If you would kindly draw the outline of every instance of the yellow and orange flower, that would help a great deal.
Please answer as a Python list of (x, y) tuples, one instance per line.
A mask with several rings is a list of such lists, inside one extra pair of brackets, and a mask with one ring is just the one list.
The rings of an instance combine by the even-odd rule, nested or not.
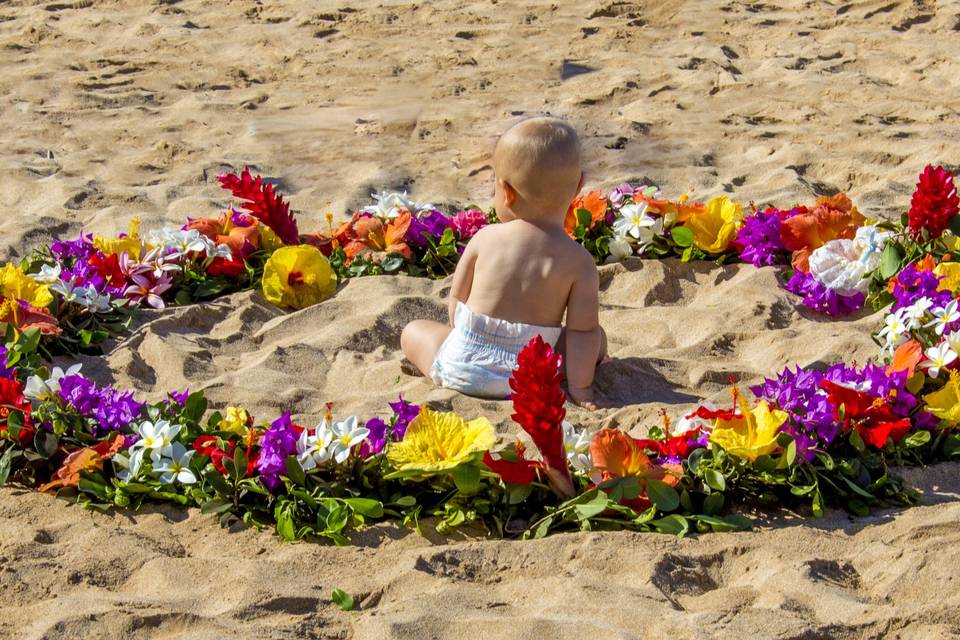
[(381, 260), (388, 254), (399, 254), (408, 260), (412, 258), (412, 252), (404, 238), (412, 222), (411, 214), (405, 211), (387, 224), (375, 216), (361, 216), (357, 214), (337, 233), (349, 262), (359, 255), (368, 255), (375, 261)]
[(736, 237), (737, 232), (742, 225), (744, 220), (741, 204), (730, 200), (728, 196), (717, 196), (709, 201), (702, 207), (679, 205), (678, 214), (679, 220), (682, 224), (693, 232), (695, 246), (709, 254), (719, 254), (725, 252)]

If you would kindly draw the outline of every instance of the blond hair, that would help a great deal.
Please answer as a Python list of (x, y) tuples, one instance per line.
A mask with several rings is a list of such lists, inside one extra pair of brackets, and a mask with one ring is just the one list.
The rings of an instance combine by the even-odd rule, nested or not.
[(498, 140), (494, 153), (494, 163), (497, 177), (506, 181), (524, 198), (532, 202), (552, 206), (561, 203), (564, 207), (575, 194), (581, 175), (581, 150), (580, 141), (575, 129), (565, 121), (550, 117), (536, 117), (524, 120), (511, 127)]

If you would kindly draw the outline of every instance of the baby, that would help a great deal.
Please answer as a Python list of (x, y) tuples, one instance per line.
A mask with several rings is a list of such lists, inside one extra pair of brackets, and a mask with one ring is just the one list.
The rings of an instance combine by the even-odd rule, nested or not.
[(508, 382), (522, 348), (538, 334), (564, 354), (570, 399), (584, 407), (595, 410), (592, 387), (596, 365), (606, 355), (605, 335), (599, 324), (598, 273), (592, 256), (566, 234), (563, 224), (568, 207), (583, 185), (579, 139), (571, 125), (553, 118), (526, 119), (508, 130), (499, 140), (494, 151), (495, 209), (502, 224), (487, 226), (470, 240), (456, 268), (449, 296), (449, 325), (424, 319), (411, 322), (402, 330), (401, 343), (405, 357), (437, 384), (472, 396), (505, 399), (511, 394)]

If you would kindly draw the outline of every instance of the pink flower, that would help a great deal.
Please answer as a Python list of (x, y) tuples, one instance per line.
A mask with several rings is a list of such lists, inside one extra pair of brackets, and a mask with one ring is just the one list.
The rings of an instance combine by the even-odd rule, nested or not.
[(124, 295), (134, 304), (144, 302), (153, 308), (160, 309), (164, 308), (165, 304), (161, 295), (172, 287), (172, 277), (164, 273), (158, 277), (148, 274), (136, 274), (131, 277), (133, 283), (125, 290)]
[(472, 209), (459, 212), (450, 219), (456, 235), (459, 240), (464, 241), (468, 240), (474, 236), (478, 231), (488, 224), (487, 214), (479, 210)]

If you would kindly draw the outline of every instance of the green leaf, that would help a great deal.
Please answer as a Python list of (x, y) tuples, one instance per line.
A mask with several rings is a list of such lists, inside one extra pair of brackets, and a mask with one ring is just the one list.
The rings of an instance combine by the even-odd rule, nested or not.
[(949, 227), (952, 233), (956, 235), (960, 236), (960, 215), (956, 215), (949, 219)]
[(233, 494), (233, 490), (226, 482), (223, 475), (215, 469), (211, 469), (203, 473), (203, 476), (207, 483), (221, 496), (229, 496)]
[(382, 267), (385, 272), (390, 273), (399, 270), (405, 262), (404, 257), (398, 254), (392, 253), (385, 258), (381, 264)]
[(415, 497), (411, 496), (401, 496), (393, 500), (390, 504), (406, 508), (412, 507), (416, 505), (417, 501)]
[(542, 519), (536, 526), (537, 527), (529, 529), (523, 535), (524, 539), (538, 539), (546, 537), (553, 523), (554, 516), (552, 515)]
[(654, 520), (650, 523), (658, 532), (670, 534), (682, 537), (688, 533), (690, 528), (688, 519), (678, 514), (672, 514), (659, 519)]
[(331, 599), (342, 611), (352, 611), (355, 607), (355, 601), (353, 596), (341, 589), (337, 588), (332, 591)]
[(952, 434), (944, 440), (943, 451), (945, 457), (952, 457), (960, 455), (960, 434)]
[(715, 469), (709, 468), (705, 468), (703, 471), (704, 480), (709, 487), (717, 491), (721, 492), (725, 491), (726, 487), (725, 478), (723, 474)]
[(907, 447), (915, 448), (923, 446), (931, 440), (931, 435), (929, 431), (921, 430), (912, 434), (903, 440), (903, 442)]
[(207, 401), (202, 392), (194, 392), (188, 396), (184, 408), (184, 417), (188, 420), (195, 422), (199, 422), (206, 411), (207, 407)]
[(231, 503), (220, 500), (212, 499), (212, 500), (205, 501), (201, 507), (201, 513), (210, 514), (222, 514), (231, 510), (233, 506)]
[(34, 445), (37, 451), (43, 458), (48, 459), (57, 453), (59, 446), (59, 439), (53, 434), (44, 430), (38, 430), (34, 438)]
[(5, 450), (2, 457), (0, 457), (0, 486), (6, 484), (12, 467), (12, 462), (16, 453), (12, 446)]
[(680, 497), (675, 489), (661, 480), (649, 479), (646, 486), (647, 496), (661, 512), (667, 512), (675, 510), (680, 504)]
[(296, 457), (297, 456), (291, 455), (285, 459), (285, 464), (286, 476), (294, 483), (301, 486), (304, 486), (306, 482), (306, 475)]
[[(605, 492), (597, 490), (593, 490), (595, 494), (586, 501), (575, 505), (574, 510), (579, 521), (586, 521), (604, 512), (608, 507), (610, 503), (610, 499)], [(585, 496), (590, 495), (588, 492)]]
[(292, 541), (296, 539), (296, 531), (292, 515), (289, 508), (284, 508), (283, 505), (278, 505), (276, 509), (276, 529), (279, 535), (284, 539), (288, 541)]
[(348, 498), (343, 500), (353, 511), (367, 517), (374, 518), (381, 518), (384, 514), (384, 508), (381, 502), (373, 499), (365, 498)]
[(480, 486), (480, 470), (477, 465), (468, 463), (459, 465), (453, 469), (452, 473), (455, 485), (460, 492), (466, 495), (472, 495), (478, 493)]
[(896, 244), (892, 242), (888, 242), (883, 250), (879, 269), (881, 275), (884, 279), (888, 279), (899, 273), (902, 257)]
[(694, 241), (694, 234), (690, 229), (684, 226), (676, 226), (671, 231), (671, 239), (680, 247), (691, 247)]
[(720, 513), (724, 505), (725, 499), (723, 493), (716, 492), (709, 495), (704, 499), (703, 506), (704, 512), (708, 515), (716, 515)]

